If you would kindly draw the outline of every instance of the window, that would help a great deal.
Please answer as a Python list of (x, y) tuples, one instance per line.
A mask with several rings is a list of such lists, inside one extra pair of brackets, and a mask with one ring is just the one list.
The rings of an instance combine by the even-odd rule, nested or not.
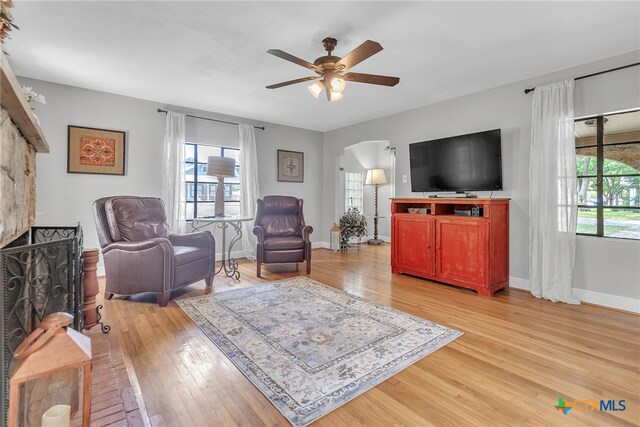
[(578, 215), (577, 234), (634, 239), (640, 239), (640, 110), (636, 111), (599, 116), (576, 120), (575, 129), (576, 165), (578, 200)]
[(345, 172), (345, 213), (349, 208), (354, 207), (358, 209), (360, 213), (363, 213), (363, 173)]
[(214, 206), (217, 187), (217, 177), (207, 175), (207, 161), (209, 156), (220, 156), (234, 158), (236, 162), (236, 177), (224, 177), (225, 215), (240, 215), (239, 154), (239, 150), (235, 148), (221, 147), (190, 143), (186, 143), (185, 151), (185, 175), (187, 203), (187, 219), (192, 219), (198, 217), (214, 217)]

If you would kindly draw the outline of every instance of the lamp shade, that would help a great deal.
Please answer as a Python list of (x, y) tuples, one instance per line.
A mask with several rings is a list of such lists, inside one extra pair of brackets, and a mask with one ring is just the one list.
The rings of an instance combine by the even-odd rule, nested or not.
[(367, 171), (365, 184), (370, 185), (386, 184), (387, 180), (383, 169), (371, 169)]
[(324, 88), (324, 84), (321, 80), (314, 82), (312, 85), (308, 86), (308, 89), (312, 95), (316, 98), (317, 98)]
[(214, 176), (235, 176), (235, 159), (231, 158), (216, 156), (209, 156), (207, 166), (207, 175)]
[(339, 76), (335, 76), (337, 77), (333, 77), (330, 81), (331, 86), (331, 90), (336, 92), (340, 92), (340, 93), (345, 89), (346, 85), (344, 78), (343, 78)]
[(341, 92), (337, 92), (332, 90), (330, 92), (330, 101), (338, 101), (342, 99), (343, 98), (343, 94)]

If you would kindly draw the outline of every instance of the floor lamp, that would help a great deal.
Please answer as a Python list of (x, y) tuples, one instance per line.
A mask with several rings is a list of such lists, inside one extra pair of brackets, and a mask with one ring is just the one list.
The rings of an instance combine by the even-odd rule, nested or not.
[(374, 238), (369, 240), (368, 239), (368, 244), (379, 245), (384, 242), (378, 238), (378, 186), (387, 183), (387, 180), (383, 169), (369, 169), (367, 173), (365, 184), (368, 185), (375, 185), (375, 212), (373, 220), (374, 220)]
[(235, 159), (231, 158), (216, 156), (209, 156), (207, 166), (207, 175), (216, 176), (218, 180), (215, 203), (215, 217), (224, 217), (224, 177), (230, 177), (235, 176)]

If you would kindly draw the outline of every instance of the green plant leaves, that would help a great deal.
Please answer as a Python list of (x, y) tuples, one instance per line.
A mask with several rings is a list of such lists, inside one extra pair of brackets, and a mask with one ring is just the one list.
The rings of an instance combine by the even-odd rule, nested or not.
[(348, 209), (346, 213), (339, 219), (339, 225), (341, 232), (341, 247), (343, 250), (350, 247), (349, 242), (350, 239), (356, 237), (361, 237), (367, 235), (366, 225), (367, 226), (365, 217), (360, 213), (358, 208), (353, 207)]

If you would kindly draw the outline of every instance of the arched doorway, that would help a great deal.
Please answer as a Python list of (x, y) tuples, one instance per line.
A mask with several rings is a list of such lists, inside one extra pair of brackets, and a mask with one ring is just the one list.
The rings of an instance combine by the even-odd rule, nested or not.
[(378, 222), (378, 237), (385, 241), (390, 241), (390, 198), (395, 197), (395, 149), (388, 140), (374, 140), (372, 141), (362, 141), (344, 148), (343, 152), (338, 157), (338, 175), (336, 181), (336, 197), (335, 201), (336, 211), (336, 218), (340, 218), (349, 206), (362, 206), (361, 210), (367, 219), (369, 236), (373, 237), (373, 217), (375, 209), (374, 200), (374, 185), (364, 185), (367, 169), (383, 169), (388, 183), (379, 186), (378, 214), (380, 218)]

